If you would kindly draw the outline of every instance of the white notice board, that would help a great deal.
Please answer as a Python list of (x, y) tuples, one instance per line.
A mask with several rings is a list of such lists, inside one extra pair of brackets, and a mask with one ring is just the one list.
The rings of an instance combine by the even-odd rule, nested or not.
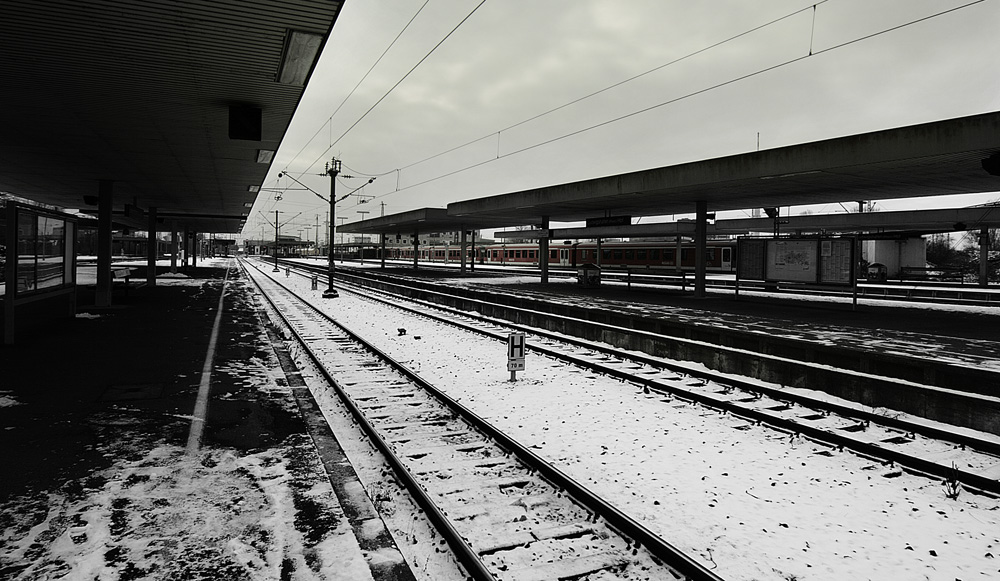
[(777, 280), (810, 283), (818, 283), (818, 240), (814, 239), (797, 240), (793, 239), (769, 240), (767, 247), (766, 278), (770, 280)]

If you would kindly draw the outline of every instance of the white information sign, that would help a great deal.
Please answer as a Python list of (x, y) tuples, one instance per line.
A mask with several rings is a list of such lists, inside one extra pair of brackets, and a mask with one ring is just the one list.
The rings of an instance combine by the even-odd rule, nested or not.
[(514, 372), (517, 371), (523, 371), (525, 368), (525, 333), (512, 333), (508, 335), (508, 371)]

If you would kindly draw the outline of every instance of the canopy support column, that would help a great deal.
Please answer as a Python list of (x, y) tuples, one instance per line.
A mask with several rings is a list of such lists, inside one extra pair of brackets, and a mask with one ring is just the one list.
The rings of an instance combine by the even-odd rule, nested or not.
[(467, 252), (467, 233), (463, 224), (460, 234), (460, 274), (466, 274)]
[(419, 231), (415, 230), (413, 234), (413, 267), (415, 270), (418, 269), (419, 252)]
[(548, 231), (549, 227), (549, 220), (548, 216), (542, 216), (541, 228), (544, 232), (539, 240), (539, 264), (541, 271), (541, 283), (544, 284), (548, 283), (549, 249), (549, 235)]
[(100, 180), (98, 187), (98, 217), (97, 280), (95, 302), (96, 307), (107, 307), (111, 305), (112, 291), (112, 275), (111, 270), (112, 248), (112, 220), (113, 198), (113, 180)]
[(177, 273), (177, 261), (179, 248), (178, 241), (178, 230), (176, 220), (171, 220), (171, 258), (170, 271), (173, 275)]
[(147, 245), (147, 270), (146, 283), (150, 286), (155, 286), (156, 276), (156, 262), (158, 257), (157, 230), (157, 207), (150, 207), (148, 210)]
[(695, 251), (695, 288), (694, 297), (703, 299), (706, 295), (706, 267), (707, 245), (707, 201), (701, 200), (696, 203)]
[(980, 231), (979, 243), (980, 247), (980, 254), (979, 285), (984, 288), (988, 286), (989, 247), (990, 243), (989, 229), (984, 227)]

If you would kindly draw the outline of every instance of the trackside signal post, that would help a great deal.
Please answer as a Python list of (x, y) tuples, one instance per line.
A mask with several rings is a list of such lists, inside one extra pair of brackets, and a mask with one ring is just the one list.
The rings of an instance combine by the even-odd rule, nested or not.
[(524, 333), (512, 333), (508, 335), (508, 369), (511, 373), (510, 380), (512, 382), (516, 381), (516, 372), (525, 370), (525, 337)]

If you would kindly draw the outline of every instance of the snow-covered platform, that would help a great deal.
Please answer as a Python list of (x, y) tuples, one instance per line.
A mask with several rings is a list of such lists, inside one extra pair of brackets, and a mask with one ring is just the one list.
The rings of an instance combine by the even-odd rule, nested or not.
[[(338, 457), (337, 441), (308, 405), (308, 392), (286, 375), (260, 319), (247, 284), (229, 260), (210, 260), (179, 275), (161, 275), (155, 284), (117, 297), (115, 307), (93, 309), (92, 287), (78, 288), (78, 317), (53, 321), (24, 332), (17, 345), (0, 349), (0, 460), (5, 468), (0, 484), (0, 576), (7, 578), (80, 578), (411, 579), (410, 573), (347, 461)], [(336, 473), (323, 469), (335, 462)], [(323, 442), (321, 455), (313, 441)]]

